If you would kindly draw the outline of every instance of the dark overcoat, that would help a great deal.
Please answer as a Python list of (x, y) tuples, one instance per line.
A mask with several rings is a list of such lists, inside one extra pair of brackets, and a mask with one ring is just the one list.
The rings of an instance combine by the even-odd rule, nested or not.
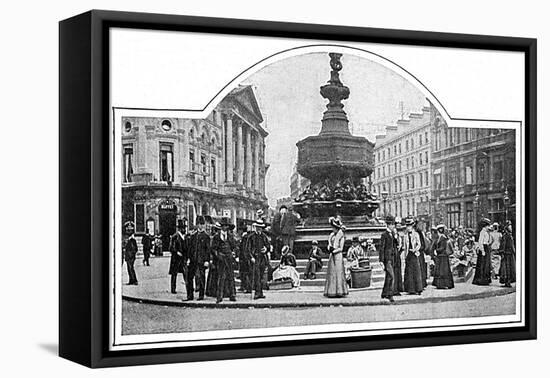
[(171, 236), (170, 243), (170, 250), (171, 254), (169, 272), (170, 275), (181, 273), (185, 273), (186, 266), (186, 262), (189, 256), (189, 238), (187, 235), (183, 235), (183, 237), (178, 233)]

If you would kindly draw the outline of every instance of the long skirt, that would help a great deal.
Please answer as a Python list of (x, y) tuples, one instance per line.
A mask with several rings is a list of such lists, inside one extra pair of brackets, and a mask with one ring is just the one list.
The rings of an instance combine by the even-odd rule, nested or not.
[[(217, 269), (215, 264), (211, 264), (208, 271), (206, 282), (206, 286), (205, 295), (209, 297), (217, 297), (218, 279), (218, 274)], [(228, 281), (234, 278), (227, 276), (226, 286), (225, 284), (224, 289), (223, 298), (229, 298), (235, 294), (231, 292), (230, 286)]]
[(400, 292), (404, 292), (403, 276), (402, 267), (402, 262), (401, 258), (400, 253), (396, 253), (396, 254), (393, 265), (394, 275), (394, 281), (395, 295), (399, 295)]
[(501, 284), (510, 284), (516, 282), (516, 272), (515, 268), (516, 264), (515, 256), (510, 253), (505, 253), (502, 258), (500, 265), (499, 276), (499, 280)]
[(491, 271), (492, 267), (491, 262), (491, 254), (487, 249), (485, 255), (480, 252), (478, 252), (476, 264), (475, 269), (475, 273), (474, 278), (472, 283), (476, 285), (480, 285), (485, 286), (489, 285), (491, 282)]
[(449, 288), (448, 289), (454, 288), (454, 282), (452, 272), (448, 255), (439, 255), (435, 257), (434, 276), (433, 280), (432, 285), (439, 289)]
[(418, 258), (420, 266), (423, 287), (426, 287), (427, 285), (427, 267), (425, 257), (425, 255), (423, 251), (421, 251), (419, 256)]
[(404, 288), (405, 292), (412, 294), (421, 293), (424, 287), (422, 277), (422, 273), (420, 264), (419, 259), (414, 253), (408, 253), (405, 261), (405, 265)]
[(293, 287), (299, 287), (300, 285), (300, 279), (299, 274), (295, 268), (291, 266), (280, 266), (275, 270), (273, 272), (273, 280), (281, 280), (287, 278), (291, 279), (293, 284)]
[(327, 267), (327, 277), (325, 283), (324, 295), (328, 297), (341, 297), (346, 296), (349, 292), (345, 277), (344, 264), (344, 260), (342, 252), (330, 255)]

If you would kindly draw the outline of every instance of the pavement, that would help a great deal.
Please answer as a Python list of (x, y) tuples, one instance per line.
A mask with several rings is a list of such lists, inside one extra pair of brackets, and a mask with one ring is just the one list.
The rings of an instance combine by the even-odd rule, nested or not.
[[(471, 300), (494, 297), (515, 293), (515, 285), (511, 288), (502, 287), (497, 281), (488, 286), (480, 286), (472, 285), (470, 280), (463, 283), (456, 283), (454, 289), (444, 290), (439, 290), (429, 284), (421, 295), (410, 295), (404, 294), (395, 297), (394, 304), (380, 298), (381, 291), (379, 287), (360, 289), (351, 289), (348, 296), (341, 298), (325, 298), (320, 288), (305, 286), (288, 290), (272, 290), (264, 291), (266, 299), (253, 300), (250, 294), (237, 292), (237, 302), (232, 302), (226, 299), (220, 304), (215, 304), (215, 298), (206, 297), (201, 301), (186, 301), (185, 286), (182, 282), (184, 276), (178, 275), (178, 294), (171, 294), (169, 289), (170, 283), (170, 278), (168, 274), (169, 258), (165, 257), (150, 258), (151, 266), (143, 266), (141, 260), (137, 260), (135, 266), (139, 285), (123, 285), (123, 299), (134, 302), (167, 306), (211, 308), (272, 308), (295, 307), (335, 307), (358, 306), (399, 305), (422, 303), (438, 303), (443, 302)], [(128, 282), (126, 269), (123, 268), (122, 283)]]

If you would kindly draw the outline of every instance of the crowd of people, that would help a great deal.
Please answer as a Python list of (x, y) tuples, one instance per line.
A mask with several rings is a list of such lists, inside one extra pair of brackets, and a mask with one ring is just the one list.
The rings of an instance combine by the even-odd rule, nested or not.
[(384, 264), (385, 278), (382, 297), (394, 302), (394, 297), (404, 293), (420, 295), (428, 284), (428, 277), (433, 276), (432, 285), (439, 289), (454, 289), (453, 273), (455, 270), (459, 278), (464, 276), (469, 266), (475, 269), (472, 285), (490, 285), (496, 278), (503, 286), (510, 287), (515, 281), (515, 246), (512, 223), (508, 221), (501, 232), (501, 226), (497, 223), (492, 223), (488, 218), (482, 218), (479, 223), (479, 231), (477, 235), (473, 230), (465, 230), (462, 226), (449, 230), (442, 224), (432, 227), (429, 234), (424, 230), (425, 224), (410, 217), (398, 222), (391, 216), (387, 216), (385, 220), (387, 230), (382, 234), (379, 252), (380, 260)]
[[(352, 270), (358, 268), (372, 254), (378, 252), (380, 262), (384, 265), (385, 278), (381, 296), (393, 302), (394, 297), (403, 294), (420, 295), (428, 285), (428, 278), (433, 277), (431, 284), (438, 289), (454, 289), (453, 271), (463, 278), (469, 267), (476, 270), (472, 283), (476, 285), (488, 285), (497, 278), (502, 285), (510, 287), (515, 281), (515, 245), (511, 221), (502, 227), (486, 218), (480, 220), (478, 233), (459, 227), (450, 230), (443, 224), (437, 225), (427, 232), (425, 223), (411, 217), (400, 220), (388, 215), (385, 219), (386, 230), (382, 233), (377, 251), (372, 240), (363, 241), (356, 237), (352, 238), (350, 246), (346, 246), (346, 228), (339, 217), (330, 217), (329, 222), (332, 231), (328, 237), (326, 251), (321, 249), (315, 239), (311, 244), (303, 279), (315, 279), (328, 256), (324, 293), (328, 298), (348, 296)], [(234, 234), (234, 226), (227, 217), (212, 225), (211, 231), (207, 232), (205, 218), (198, 215), (195, 229), (188, 231), (186, 219), (177, 220), (177, 233), (171, 236), (169, 249), (171, 253), (169, 269), (171, 293), (176, 294), (179, 273), (183, 275), (188, 301), (194, 300), (195, 292), (199, 292), (196, 300), (203, 300), (206, 296), (215, 297), (218, 304), (226, 298), (235, 302), (237, 290), (250, 294), (253, 299), (265, 298), (264, 291), (270, 282), (286, 281), (294, 287), (300, 287), (300, 279), (293, 247), (297, 218), (283, 206), (273, 220), (270, 232), (266, 232), (267, 222), (262, 210), (258, 211), (257, 218), (238, 239)], [(127, 264), (129, 285), (138, 285), (134, 264), (138, 249), (132, 221), (125, 224), (126, 237), (123, 241), (124, 258)], [(142, 238), (145, 265), (149, 265), (149, 256), (154, 245), (154, 237), (146, 235)], [(274, 267), (271, 263), (272, 253), (280, 247), (280, 260)], [(234, 272), (239, 269), (240, 287), (236, 289)]]

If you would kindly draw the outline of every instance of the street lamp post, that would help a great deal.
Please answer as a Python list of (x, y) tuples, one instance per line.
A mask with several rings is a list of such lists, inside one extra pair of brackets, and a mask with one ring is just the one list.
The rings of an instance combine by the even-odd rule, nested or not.
[(505, 209), (505, 222), (509, 221), (508, 220), (508, 208), (510, 201), (509, 193), (508, 192), (508, 188), (506, 187), (504, 194), (503, 200)]
[(389, 193), (385, 190), (381, 192), (382, 200), (383, 198), (384, 208), (384, 217), (388, 216), (387, 215), (387, 211), (386, 204)]

